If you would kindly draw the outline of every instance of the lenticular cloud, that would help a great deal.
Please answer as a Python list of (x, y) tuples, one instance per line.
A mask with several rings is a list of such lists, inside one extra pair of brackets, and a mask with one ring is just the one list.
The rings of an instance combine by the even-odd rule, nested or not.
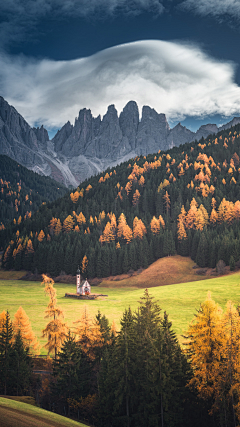
[(35, 61), (22, 57), (10, 57), (3, 54), (0, 58), (0, 89), (2, 94), (24, 117), (31, 124), (43, 124), (48, 128), (59, 127), (69, 120), (73, 122), (81, 108), (90, 108), (94, 115), (105, 114), (108, 105), (114, 104), (119, 112), (129, 100), (135, 100), (140, 108), (144, 105), (148, 105), (160, 112), (165, 113), (169, 119), (181, 119), (185, 116), (204, 116), (214, 114), (220, 114), (228, 116), (240, 113), (240, 88), (234, 81), (234, 67), (232, 63), (221, 62), (206, 55), (201, 49), (196, 46), (170, 42), (151, 40), (153, 41), (141, 41), (112, 47), (87, 58), (68, 61), (57, 61), (47, 60)]

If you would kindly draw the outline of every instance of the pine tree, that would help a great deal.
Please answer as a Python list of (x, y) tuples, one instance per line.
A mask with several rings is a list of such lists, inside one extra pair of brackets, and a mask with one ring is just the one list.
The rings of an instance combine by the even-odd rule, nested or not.
[(27, 394), (30, 387), (31, 376), (32, 370), (32, 366), (31, 359), (29, 355), (29, 348), (24, 345), (21, 334), (20, 330), (16, 333), (14, 342), (12, 346), (11, 363), (11, 371), (14, 372), (13, 384), (12, 385), (11, 393), (15, 395), (22, 395)]
[(69, 332), (63, 345), (61, 349), (58, 354), (58, 358), (53, 362), (53, 376), (55, 377), (55, 381), (52, 386), (53, 394), (59, 398), (64, 400), (65, 405), (68, 405), (67, 400), (71, 398), (76, 398), (79, 394), (79, 381), (78, 372), (81, 361), (81, 352), (79, 347), (75, 340)]
[(199, 267), (206, 267), (208, 264), (208, 258), (209, 254), (208, 247), (208, 243), (204, 233), (202, 233), (200, 239), (197, 251), (196, 259), (196, 263), (197, 263)]
[(0, 341), (0, 382), (1, 394), (8, 395), (8, 390), (11, 386), (12, 376), (11, 363), (12, 349), (12, 345), (13, 329), (12, 324), (8, 310), (6, 313), (2, 313), (1, 318)]

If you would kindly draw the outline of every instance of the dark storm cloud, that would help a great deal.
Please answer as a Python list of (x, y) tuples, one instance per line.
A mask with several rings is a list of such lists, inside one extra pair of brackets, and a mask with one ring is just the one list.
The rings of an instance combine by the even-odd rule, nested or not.
[(0, 2), (0, 14), (1, 18), (0, 29), (0, 45), (5, 46), (15, 41), (19, 41), (24, 40), (27, 34), (34, 34), (36, 24), (43, 18), (59, 19), (67, 17), (84, 17), (91, 16), (106, 18), (121, 13), (126, 14), (137, 15), (147, 11), (153, 13), (155, 16), (161, 14), (164, 10), (162, 3), (158, 0), (33, 0), (8, 0)]

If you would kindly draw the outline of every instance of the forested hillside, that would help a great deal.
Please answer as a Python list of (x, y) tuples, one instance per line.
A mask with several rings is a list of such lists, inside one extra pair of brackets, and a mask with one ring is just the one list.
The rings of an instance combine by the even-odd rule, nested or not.
[(7, 229), (1, 232), (1, 240), (4, 244), (3, 266), (8, 269), (12, 268), (19, 269), (24, 268), (56, 276), (62, 271), (68, 274), (75, 274), (79, 263), (86, 277), (104, 277), (146, 267), (158, 258), (176, 253), (183, 255), (190, 255), (200, 267), (215, 267), (219, 259), (233, 267), (240, 255), (240, 233), (239, 229), (240, 207), (240, 183), (239, 172), (240, 124), (216, 135), (177, 147), (167, 151), (145, 156), (140, 156), (87, 180), (72, 193), (68, 193), (61, 199), (41, 206), (38, 212), (18, 224), (11, 223)]
[(1, 205), (0, 214), (0, 229), (4, 229), (7, 222), (12, 221), (19, 224), (31, 216), (39, 207), (42, 203), (55, 200), (59, 197), (61, 197), (67, 192), (66, 187), (47, 177), (40, 176), (40, 175), (29, 170), (15, 161), (4, 155), (0, 155), (0, 201)]

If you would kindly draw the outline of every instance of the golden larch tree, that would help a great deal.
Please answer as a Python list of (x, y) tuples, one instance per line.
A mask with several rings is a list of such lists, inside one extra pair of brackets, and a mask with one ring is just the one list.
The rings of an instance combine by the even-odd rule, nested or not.
[(158, 219), (154, 216), (153, 217), (150, 224), (151, 230), (154, 235), (155, 235), (159, 234), (160, 230), (160, 220)]
[(55, 228), (55, 235), (59, 235), (61, 233), (62, 229), (62, 225), (60, 219), (57, 219), (57, 222)]
[(170, 201), (170, 197), (167, 191), (166, 191), (165, 195), (163, 197), (166, 210), (167, 215), (169, 215), (171, 203)]
[(76, 215), (77, 223), (78, 221), (79, 225), (81, 225), (86, 223), (86, 219), (82, 212), (80, 212), (79, 215)]
[(60, 349), (66, 337), (68, 330), (66, 323), (63, 322), (64, 316), (63, 312), (60, 307), (57, 307), (56, 291), (54, 287), (54, 281), (47, 276), (43, 274), (43, 282), (41, 283), (45, 285), (45, 294), (49, 296), (49, 303), (45, 312), (45, 319), (53, 318), (48, 323), (42, 332), (42, 336), (47, 338), (47, 342), (44, 347), (48, 350), (48, 354), (54, 353), (56, 360), (57, 353)]
[(216, 392), (217, 380), (221, 352), (224, 339), (222, 327), (222, 309), (211, 298), (211, 293), (209, 292), (206, 301), (200, 305), (200, 308), (195, 318), (190, 325), (186, 335), (187, 341), (184, 343), (187, 347), (187, 353), (191, 363), (193, 371), (193, 376), (189, 382), (189, 386), (197, 391), (199, 397), (206, 400), (213, 398)]
[(178, 240), (182, 240), (187, 239), (187, 236), (183, 221), (180, 219), (178, 222), (178, 230), (177, 232), (178, 236)]
[(88, 264), (88, 260), (86, 254), (83, 258), (81, 266), (81, 269), (82, 273), (85, 273), (87, 269)]
[(67, 215), (69, 216), (63, 221), (63, 230), (65, 233), (69, 233), (74, 227), (75, 224), (74, 221), (73, 217), (71, 215)]
[(137, 238), (142, 239), (143, 237), (147, 232), (146, 228), (144, 224), (141, 219), (138, 219), (138, 217), (135, 217), (133, 223), (133, 235), (135, 239)]
[(190, 208), (186, 216), (185, 221), (185, 225), (187, 229), (195, 228), (195, 222), (198, 209), (197, 208), (198, 205), (195, 199), (196, 198), (193, 198), (190, 205)]
[(73, 192), (75, 193), (70, 193), (70, 197), (72, 201), (74, 204), (77, 203), (78, 200), (80, 195), (78, 191)]
[(76, 338), (80, 345), (83, 352), (88, 355), (90, 359), (94, 360), (96, 356), (96, 350), (102, 347), (104, 343), (104, 339), (102, 334), (100, 330), (100, 325), (96, 322), (91, 319), (89, 315), (86, 306), (84, 312), (80, 318), (73, 323), (76, 324), (75, 330)]
[(218, 220), (218, 214), (214, 207), (213, 207), (211, 212), (210, 219), (210, 223), (213, 225), (217, 224)]
[(35, 335), (32, 330), (31, 324), (27, 315), (24, 309), (20, 306), (16, 313), (14, 314), (13, 327), (13, 337), (16, 337), (18, 333), (19, 330), (20, 332), (23, 343), (26, 348), (29, 347), (31, 355), (32, 354), (37, 354), (40, 348), (40, 345)]
[(138, 189), (137, 188), (134, 194), (133, 193), (133, 198), (132, 202), (133, 206), (134, 206), (138, 205), (139, 201), (141, 195)]
[(42, 229), (39, 233), (38, 237), (38, 241), (41, 242), (44, 240), (45, 236), (45, 234), (43, 230)]

